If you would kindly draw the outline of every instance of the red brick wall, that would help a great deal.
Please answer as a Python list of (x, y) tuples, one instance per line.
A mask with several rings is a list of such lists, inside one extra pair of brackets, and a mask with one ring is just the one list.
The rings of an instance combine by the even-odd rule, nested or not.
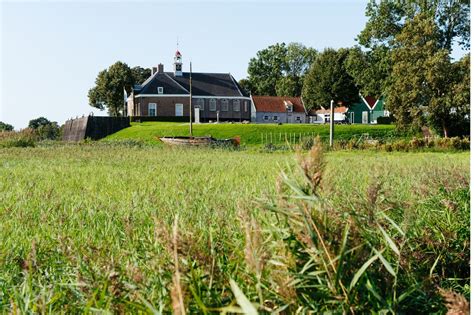
[[(148, 103), (157, 103), (157, 116), (167, 117), (171, 117), (175, 116), (175, 104), (179, 103), (183, 104), (183, 116), (189, 117), (189, 97), (147, 97), (135, 98), (135, 106), (137, 109), (135, 116), (148, 116)], [(217, 120), (217, 111), (219, 111), (220, 120), (232, 119), (233, 120), (250, 120), (251, 116), (251, 104), (250, 99), (238, 99), (240, 103), (240, 111), (234, 111), (233, 104), (233, 98), (228, 98), (228, 111), (222, 111), (221, 105), (223, 100), (220, 98), (216, 99), (216, 111), (209, 111), (210, 98), (203, 98), (204, 102), (204, 110), (200, 112), (201, 121), (205, 122), (209, 120)], [(193, 97), (193, 108), (198, 105), (199, 101), (198, 102), (199, 97)], [(244, 102), (247, 102), (247, 111), (243, 110), (245, 109)]]

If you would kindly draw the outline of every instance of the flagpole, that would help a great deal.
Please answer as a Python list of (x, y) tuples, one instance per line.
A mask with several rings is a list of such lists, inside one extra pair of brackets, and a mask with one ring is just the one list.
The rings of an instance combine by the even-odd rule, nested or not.
[(190, 94), (189, 105), (190, 126), (190, 137), (193, 137), (193, 132), (192, 113), (192, 64), (190, 61), (190, 65), (189, 84), (189, 90)]

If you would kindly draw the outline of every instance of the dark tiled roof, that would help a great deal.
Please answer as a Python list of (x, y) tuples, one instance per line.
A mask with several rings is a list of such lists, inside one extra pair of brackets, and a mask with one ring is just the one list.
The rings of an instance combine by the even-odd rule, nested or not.
[(183, 94), (185, 95), (190, 93), (168, 75), (165, 73), (156, 73), (144, 82), (141, 89), (136, 95), (143, 94), (158, 94), (157, 87), (163, 87), (163, 94)]
[(285, 101), (290, 102), (293, 106), (293, 112), (300, 112), (305, 113), (305, 109), (300, 97), (289, 97), (267, 96), (252, 96), (252, 99), (255, 106), (257, 112), (287, 112)]
[[(192, 72), (192, 95), (213, 96), (246, 96), (239, 88), (232, 76), (230, 74), (220, 73), (196, 73)], [(189, 73), (184, 71), (182, 76), (176, 76), (172, 73), (168, 73), (175, 81), (188, 90), (189, 88)]]
[[(248, 96), (239, 86), (232, 76), (230, 74), (218, 73), (196, 73), (192, 72), (192, 92), (193, 96)], [(157, 94), (157, 87), (163, 86), (164, 90), (164, 94), (189, 94), (189, 72), (183, 72), (182, 76), (174, 76), (174, 73), (170, 72), (166, 72), (164, 73), (158, 73), (148, 79), (142, 84), (142, 89), (136, 93), (139, 94)]]

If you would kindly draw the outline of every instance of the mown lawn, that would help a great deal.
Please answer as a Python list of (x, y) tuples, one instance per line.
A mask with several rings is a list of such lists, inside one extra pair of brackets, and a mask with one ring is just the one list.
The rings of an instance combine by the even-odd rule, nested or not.
[[(280, 125), (274, 124), (234, 124), (225, 123), (221, 124), (193, 124), (194, 135), (199, 136), (210, 135), (217, 138), (231, 138), (236, 136), (240, 136), (243, 145), (256, 145), (270, 142), (270, 137), (273, 143), (285, 143), (285, 136), (288, 141), (305, 137), (313, 137), (318, 135), (324, 139), (329, 137), (329, 125), (301, 124), (284, 124)], [(146, 142), (156, 143), (156, 136), (184, 136), (189, 134), (189, 124), (185, 123), (153, 122), (144, 122), (142, 123), (132, 123), (132, 126), (107, 137), (106, 140), (127, 139), (142, 140)], [(353, 137), (359, 138), (362, 134), (366, 133), (375, 138), (385, 138), (395, 136), (395, 130), (393, 125), (335, 125), (335, 139), (349, 139)]]
[[(0, 312), (69, 313), (110, 311), (115, 312), (168, 312), (181, 305), (190, 313), (212, 313), (228, 306), (246, 308), (236, 301), (239, 292), (231, 288), (231, 278), (261, 313), (282, 308), (290, 312), (315, 310), (340, 312), (377, 310), (446, 312), (436, 286), (469, 295), (469, 153), (426, 153), (332, 152), (325, 155), (326, 164), (316, 200), (304, 184), (308, 182), (296, 168), (294, 153), (267, 153), (198, 149), (180, 150), (157, 147), (132, 147), (97, 143), (93, 144), (1, 149), (0, 157)], [(295, 230), (289, 228), (285, 219), (286, 212), (301, 207), (301, 200), (307, 200), (315, 221), (320, 209), (333, 214), (325, 219), (328, 247), (332, 256), (342, 250), (340, 244), (345, 225), (348, 230), (347, 244), (358, 243), (359, 247), (345, 256), (336, 288), (324, 281), (326, 272), (314, 263), (306, 263), (307, 255), (319, 255), (310, 246), (302, 224)], [(356, 272), (365, 262), (355, 258), (369, 259), (370, 251), (358, 253), (368, 239), (396, 269), (397, 282), (378, 260), (371, 264), (352, 290), (348, 290)], [(145, 129), (151, 138), (158, 128), (185, 126), (149, 123), (135, 125), (121, 134), (138, 135)], [(400, 253), (396, 256), (376, 225), (388, 231)], [(382, 212), (397, 224), (403, 235), (395, 228), (378, 214)], [(288, 181), (278, 179), (282, 169), (289, 177)], [(283, 213), (276, 217), (269, 209), (278, 209)], [(175, 238), (172, 229), (175, 218), (177, 222)], [(360, 222), (353, 226), (344, 222)], [(180, 274), (180, 281), (172, 282)]]

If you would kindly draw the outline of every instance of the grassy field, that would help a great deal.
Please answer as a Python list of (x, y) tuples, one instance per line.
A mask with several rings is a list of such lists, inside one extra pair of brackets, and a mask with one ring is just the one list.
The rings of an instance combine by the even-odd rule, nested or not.
[[(270, 142), (271, 139), (273, 143), (285, 143), (285, 134), (288, 141), (295, 138), (319, 135), (323, 139), (329, 138), (329, 125), (301, 124), (285, 124), (281, 125), (273, 124), (229, 124), (194, 124), (194, 135), (199, 136), (210, 135), (217, 138), (228, 138), (240, 136), (243, 145), (255, 145)], [(152, 143), (157, 142), (156, 136), (181, 136), (188, 135), (189, 131), (189, 124), (185, 123), (155, 122), (144, 122), (142, 123), (132, 123), (132, 126), (109, 136), (106, 140), (129, 139), (141, 140)], [(362, 134), (367, 133), (376, 138), (383, 138), (390, 137), (395, 135), (395, 130), (393, 125), (335, 125), (335, 139), (349, 139), (353, 137), (359, 138)]]
[[(131, 147), (97, 143), (91, 144), (2, 149), (0, 155), (0, 313), (70, 313), (103, 311), (157, 313), (184, 310), (189, 313), (252, 311), (267, 312), (283, 310), (288, 313), (315, 311), (356, 312), (378, 311), (446, 313), (442, 296), (469, 295), (469, 153), (414, 153), (332, 152), (326, 154), (324, 165), (320, 163), (318, 150), (298, 160), (293, 153), (261, 153), (249, 151), (179, 150), (156, 147)], [(149, 139), (170, 127), (177, 131), (187, 128), (176, 124), (143, 123), (112, 136), (124, 138), (147, 134)], [(233, 125), (225, 125), (221, 135), (232, 135)], [(202, 135), (208, 133), (212, 125), (196, 127)], [(253, 126), (249, 126), (249, 141), (257, 141), (251, 135)]]

